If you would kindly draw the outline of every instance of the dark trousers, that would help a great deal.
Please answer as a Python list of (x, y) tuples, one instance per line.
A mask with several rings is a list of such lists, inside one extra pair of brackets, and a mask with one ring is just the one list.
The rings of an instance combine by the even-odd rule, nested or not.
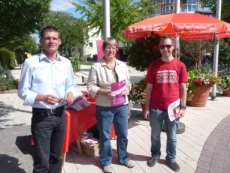
[(34, 167), (33, 172), (34, 173), (61, 173), (62, 169), (62, 163), (61, 156), (64, 139), (66, 122), (64, 107), (62, 106), (55, 111), (55, 114), (52, 110), (52, 114), (49, 110), (45, 109), (33, 108), (33, 114), (31, 126), (31, 130), (33, 137), (35, 145)]

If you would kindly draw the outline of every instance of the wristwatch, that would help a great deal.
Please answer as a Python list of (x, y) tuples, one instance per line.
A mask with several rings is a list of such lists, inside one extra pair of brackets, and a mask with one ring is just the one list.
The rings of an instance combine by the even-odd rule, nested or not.
[(182, 109), (186, 110), (186, 106), (182, 106), (181, 104), (180, 109)]

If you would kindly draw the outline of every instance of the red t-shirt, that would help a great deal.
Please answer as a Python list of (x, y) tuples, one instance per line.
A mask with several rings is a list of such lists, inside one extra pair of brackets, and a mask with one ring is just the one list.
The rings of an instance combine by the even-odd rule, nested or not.
[(169, 62), (165, 62), (160, 59), (158, 59), (150, 64), (148, 68), (146, 80), (147, 83), (153, 84), (153, 86), (150, 103), (150, 107), (162, 109), (167, 109), (169, 105), (170, 104), (180, 98), (179, 93), (179, 84), (182, 83), (187, 83), (188, 80), (187, 75), (187, 71), (185, 66), (182, 62), (175, 58), (173, 60)]

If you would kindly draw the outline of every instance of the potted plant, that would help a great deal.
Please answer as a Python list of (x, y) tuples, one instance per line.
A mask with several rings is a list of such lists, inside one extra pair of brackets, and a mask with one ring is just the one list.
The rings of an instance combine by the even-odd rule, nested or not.
[(207, 99), (209, 95), (210, 89), (214, 84), (219, 84), (221, 80), (220, 79), (218, 76), (215, 76), (212, 74), (210, 65), (206, 63), (207, 64), (205, 64), (199, 68), (199, 71), (195, 68), (188, 70), (188, 74), (187, 93), (187, 105), (190, 106), (202, 107), (205, 106), (206, 102)]
[(219, 76), (221, 81), (217, 86), (218, 89), (222, 92), (223, 92), (223, 95), (228, 96), (230, 96), (230, 71), (226, 70), (219, 72), (218, 75)]

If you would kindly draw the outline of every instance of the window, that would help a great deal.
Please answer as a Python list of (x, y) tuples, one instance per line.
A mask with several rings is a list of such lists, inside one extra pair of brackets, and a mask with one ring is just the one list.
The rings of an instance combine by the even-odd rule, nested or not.
[(164, 0), (163, 3), (163, 4), (167, 4), (174, 3), (174, 0)]
[(93, 48), (93, 43), (91, 42), (89, 42), (89, 47), (92, 48)]
[(183, 0), (182, 5), (182, 11), (185, 12), (193, 12), (197, 11), (197, 7), (198, 3), (197, 5), (197, 0)]
[(171, 13), (174, 12), (174, 6), (164, 6), (163, 9), (163, 14)]
[(151, 3), (155, 6), (159, 6), (155, 9), (156, 10), (152, 12), (151, 11), (150, 16), (155, 15), (161, 15), (161, 1), (153, 1), (153, 3)]

